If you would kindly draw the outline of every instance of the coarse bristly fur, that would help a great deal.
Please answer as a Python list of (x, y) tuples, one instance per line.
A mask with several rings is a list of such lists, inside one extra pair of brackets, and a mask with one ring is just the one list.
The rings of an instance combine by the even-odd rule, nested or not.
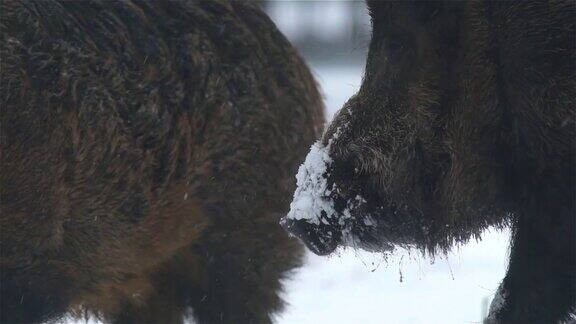
[[(314, 149), (326, 151), (326, 167), (301, 169), (298, 181), (315, 190), (306, 196), (298, 189), (290, 214), (282, 222), (287, 229), (303, 239), (314, 252), (327, 255), (340, 245), (358, 246), (370, 250), (384, 250), (396, 246), (415, 247), (432, 254), (476, 238), (489, 226), (511, 226), (513, 235), (509, 267), (500, 289), (505, 298), (486, 320), (491, 323), (553, 323), (564, 319), (576, 302), (576, 119), (576, 3), (572, 0), (553, 1), (368, 1), (373, 28), (365, 76), (359, 92), (346, 103)], [(310, 184), (314, 169), (323, 171), (324, 180)], [(325, 210), (306, 210), (302, 206), (327, 206)], [(306, 203), (305, 199), (323, 199), (322, 204)], [(318, 189), (318, 182), (326, 187)]]
[(79, 316), (89, 313), (109, 323), (181, 323), (190, 312), (199, 323), (268, 323), (281, 307), (281, 280), (300, 263), (301, 247), (278, 226), (279, 217), (286, 213), (295, 184), (293, 174), (323, 126), (323, 106), (313, 78), (303, 61), (256, 4), (240, 1), (7, 1), (0, 2), (1, 113), (0, 162), (1, 257), (0, 264), (0, 323), (31, 323), (56, 320), (70, 312)]

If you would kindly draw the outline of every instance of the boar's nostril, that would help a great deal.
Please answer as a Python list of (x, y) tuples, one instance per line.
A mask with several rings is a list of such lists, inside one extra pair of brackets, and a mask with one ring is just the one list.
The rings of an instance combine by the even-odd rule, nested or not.
[(328, 255), (334, 251), (341, 241), (341, 232), (330, 225), (321, 223), (320, 225), (312, 224), (302, 219), (298, 220), (285, 217), (280, 221), (280, 224), (286, 231), (295, 236), (305, 243), (306, 246), (313, 252), (318, 255)]

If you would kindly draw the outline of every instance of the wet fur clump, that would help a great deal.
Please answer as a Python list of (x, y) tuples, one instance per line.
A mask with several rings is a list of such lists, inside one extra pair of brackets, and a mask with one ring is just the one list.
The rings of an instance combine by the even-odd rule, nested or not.
[(8, 1), (0, 3), (0, 110), (0, 222), (1, 236), (0, 283), (0, 323), (32, 323), (58, 319), (70, 311), (81, 316), (88, 312), (105, 321), (119, 323), (182, 323), (183, 317), (192, 314), (199, 323), (267, 323), (282, 306), (280, 280), (300, 263), (301, 249), (277, 225), (279, 217), (286, 212), (295, 185), (293, 174), (323, 125), (322, 102), (310, 73), (295, 51), (256, 5), (242, 1)]
[[(359, 92), (345, 104), (326, 131), (320, 144), (328, 150), (331, 162), (325, 167), (326, 189), (321, 199), (332, 202), (330, 210), (323, 210), (319, 227), (292, 212), (283, 225), (304, 240), (317, 254), (328, 254), (338, 245), (350, 245), (372, 250), (385, 250), (395, 246), (414, 247), (434, 254), (479, 236), (489, 226), (512, 226), (513, 236), (508, 273), (500, 288), (506, 298), (488, 319), (492, 323), (553, 323), (563, 319), (576, 302), (576, 3), (572, 1), (368, 1), (373, 29), (365, 75)], [(359, 196), (361, 203), (350, 204)]]

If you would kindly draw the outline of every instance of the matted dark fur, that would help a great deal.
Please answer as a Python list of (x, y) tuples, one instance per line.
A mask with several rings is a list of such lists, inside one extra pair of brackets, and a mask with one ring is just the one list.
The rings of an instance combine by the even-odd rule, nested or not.
[(179, 323), (190, 310), (200, 323), (267, 323), (282, 306), (280, 280), (300, 262), (301, 248), (277, 226), (279, 216), (286, 213), (294, 185), (293, 175), (312, 141), (319, 136), (323, 121), (322, 102), (308, 68), (257, 5), (241, 1), (25, 1), (7, 0), (0, 3), (1, 106), (0, 169), (1, 246), (0, 317), (2, 323), (29, 323), (57, 319), (69, 311), (81, 316), (88, 312), (110, 323)]
[(358, 93), (347, 102), (324, 134), (321, 146), (332, 159), (322, 177), (327, 179), (326, 194), (316, 198), (334, 206), (334, 211), (323, 210), (319, 222), (309, 221), (310, 215), (291, 213), (283, 225), (304, 240), (318, 254), (329, 254), (339, 245), (355, 245), (372, 250), (381, 250), (396, 246), (414, 247), (433, 253), (477, 237), (489, 226), (511, 226), (513, 234), (509, 268), (500, 289), (504, 301), (500, 307), (494, 302), (488, 323), (553, 323), (561, 320), (576, 303), (576, 159), (576, 3), (572, 0), (553, 1), (421, 1), (369, 1), (373, 30), (364, 80)]

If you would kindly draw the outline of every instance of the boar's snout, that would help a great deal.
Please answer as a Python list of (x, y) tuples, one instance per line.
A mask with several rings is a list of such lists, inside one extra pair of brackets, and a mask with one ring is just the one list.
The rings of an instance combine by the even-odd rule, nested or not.
[(281, 220), (281, 226), (288, 232), (304, 242), (309, 249), (316, 254), (322, 256), (332, 253), (338, 246), (340, 244), (342, 239), (340, 231), (327, 224), (320, 224), (318, 225), (310, 223), (302, 219), (291, 219), (286, 217)]
[(297, 188), (287, 216), (280, 222), (283, 228), (303, 241), (311, 251), (319, 255), (325, 255), (334, 251), (341, 241), (341, 232), (337, 223), (338, 214), (334, 207), (334, 200), (331, 196), (333, 189), (329, 181), (332, 159), (329, 154), (329, 146), (317, 141), (311, 148), (304, 163), (300, 166), (297, 176)]

